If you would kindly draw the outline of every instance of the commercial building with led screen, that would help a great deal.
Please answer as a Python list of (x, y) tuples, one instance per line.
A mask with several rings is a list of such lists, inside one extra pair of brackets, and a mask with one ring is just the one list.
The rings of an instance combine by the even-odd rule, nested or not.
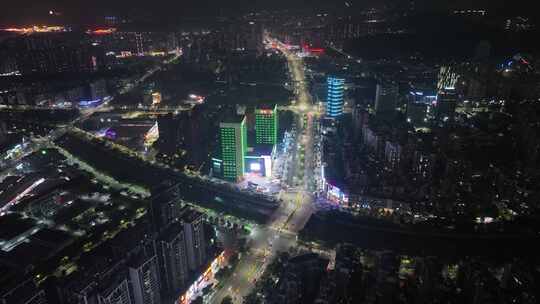
[(245, 163), (246, 173), (258, 174), (258, 175), (266, 177), (272, 177), (272, 163), (275, 156), (276, 151), (276, 145), (261, 145), (254, 148), (246, 154)]

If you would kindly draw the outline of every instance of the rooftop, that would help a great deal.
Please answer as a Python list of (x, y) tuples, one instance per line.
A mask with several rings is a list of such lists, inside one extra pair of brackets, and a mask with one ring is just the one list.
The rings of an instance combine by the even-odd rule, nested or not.
[(129, 259), (128, 266), (132, 268), (139, 268), (155, 257), (156, 256), (144, 250), (140, 250)]
[(23, 218), (19, 215), (15, 214), (10, 214), (0, 217), (0, 240), (8, 240), (17, 236), (31, 229), (35, 225), (35, 221), (29, 218)]
[(176, 238), (183, 230), (183, 226), (180, 222), (176, 222), (171, 224), (162, 232), (159, 239), (167, 242), (170, 242)]
[(40, 244), (36, 242), (25, 242), (20, 244), (12, 250), (7, 253), (1, 251), (0, 258), (1, 262), (11, 266), (20, 270), (25, 269), (39, 262), (44, 261), (50, 257), (55, 251), (50, 248)]
[(202, 217), (203, 215), (202, 213), (197, 211), (190, 207), (186, 206), (184, 206), (181, 211), (181, 214), (180, 219), (183, 221), (190, 223), (192, 223), (196, 221)]
[(257, 104), (256, 110), (273, 110), (273, 111), (277, 110), (277, 105), (275, 104), (259, 104), (258, 106)]
[(69, 242), (73, 237), (69, 234), (65, 232), (59, 230), (55, 230), (47, 228), (44, 228), (33, 234), (30, 238), (32, 242), (36, 242), (42, 245), (52, 248), (57, 248), (61, 247)]
[(245, 116), (243, 115), (231, 115), (231, 116), (224, 118), (220, 125), (223, 124), (238, 124), (242, 123), (245, 119)]

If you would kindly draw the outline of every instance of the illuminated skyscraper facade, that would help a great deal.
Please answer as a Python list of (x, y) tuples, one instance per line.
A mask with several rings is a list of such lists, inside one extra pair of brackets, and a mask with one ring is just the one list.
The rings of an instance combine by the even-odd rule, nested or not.
[(223, 165), (223, 177), (228, 180), (237, 181), (244, 175), (244, 163), (247, 150), (247, 135), (246, 120), (244, 116), (241, 116), (234, 120), (220, 123), (220, 129), (221, 149)]
[(345, 79), (339, 78), (333, 76), (329, 76), (327, 80), (327, 89), (326, 112), (326, 116), (330, 118), (334, 118), (338, 117), (343, 114), (344, 102), (344, 87)]
[(256, 142), (258, 144), (276, 144), (278, 135), (278, 120), (277, 105), (269, 106), (265, 105), (263, 106), (259, 106), (255, 111), (255, 120)]

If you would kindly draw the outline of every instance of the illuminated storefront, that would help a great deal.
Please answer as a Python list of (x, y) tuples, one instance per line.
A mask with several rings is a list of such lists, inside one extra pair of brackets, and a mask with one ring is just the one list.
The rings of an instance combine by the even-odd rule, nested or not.
[(327, 183), (327, 188), (326, 193), (327, 199), (338, 204), (343, 205), (347, 205), (349, 201), (349, 198), (347, 194), (342, 190), (338, 187), (331, 184)]
[(328, 201), (333, 202), (340, 205), (349, 205), (349, 196), (347, 192), (343, 188), (345, 187), (339, 186), (335, 181), (327, 179), (326, 173), (325, 166), (321, 166), (321, 180), (323, 192), (325, 196)]
[(258, 174), (258, 175), (266, 177), (272, 177), (272, 165), (276, 152), (276, 145), (264, 145), (251, 149), (253, 148), (248, 149), (248, 153), (245, 158), (245, 163), (246, 173)]
[(207, 287), (211, 284), (213, 284), (215, 274), (222, 268), (226, 265), (228, 254), (224, 251), (215, 258), (205, 272), (199, 276), (195, 282), (189, 287), (187, 291), (178, 298), (175, 304), (189, 304), (198, 297), (203, 295), (202, 294), (203, 289)]
[(145, 140), (144, 142), (146, 147), (151, 147), (159, 138), (159, 130), (157, 120), (156, 122), (153, 126), (145, 135)]

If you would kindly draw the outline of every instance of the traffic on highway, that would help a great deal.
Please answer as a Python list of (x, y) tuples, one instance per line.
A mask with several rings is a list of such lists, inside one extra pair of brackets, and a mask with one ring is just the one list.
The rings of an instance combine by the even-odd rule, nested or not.
[(221, 284), (221, 288), (215, 291), (209, 298), (209, 302), (219, 304), (225, 297), (230, 296), (234, 303), (242, 303), (242, 299), (249, 293), (263, 273), (266, 267), (276, 256), (278, 252), (287, 251), (297, 245), (297, 234), (304, 226), (313, 212), (312, 203), (313, 199), (314, 149), (314, 124), (318, 113), (312, 103), (304, 72), (304, 64), (302, 58), (291, 52), (280, 42), (266, 36), (267, 43), (277, 45), (277, 49), (286, 57), (291, 77), (293, 81), (296, 100), (289, 109), (294, 111), (296, 115), (296, 127), (293, 143), (288, 160), (290, 162), (283, 178), (288, 189), (282, 189), (279, 194), (281, 205), (274, 214), (269, 224), (265, 226), (259, 226), (250, 233), (249, 248), (246, 254), (241, 258), (232, 275)]

